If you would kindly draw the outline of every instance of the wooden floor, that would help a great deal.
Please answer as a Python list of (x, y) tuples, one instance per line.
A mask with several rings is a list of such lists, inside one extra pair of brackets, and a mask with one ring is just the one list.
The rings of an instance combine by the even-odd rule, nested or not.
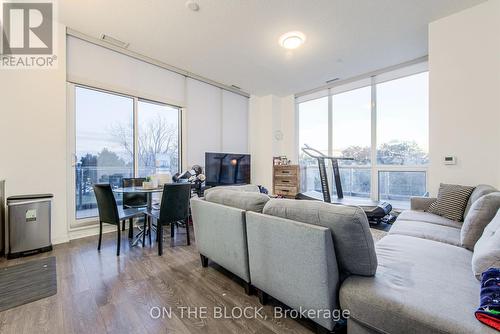
[[(213, 263), (207, 268), (202, 268), (195, 245), (185, 246), (185, 231), (181, 229), (176, 233), (175, 247), (170, 247), (170, 236), (166, 238), (163, 257), (158, 257), (156, 246), (129, 247), (127, 232), (123, 233), (121, 255), (116, 258), (116, 233), (104, 234), (102, 252), (97, 252), (97, 237), (78, 239), (66, 244), (56, 245), (51, 252), (14, 260), (0, 260), (0, 267), (9, 266), (47, 256), (55, 256), (57, 260), (58, 293), (54, 296), (11, 309), (0, 313), (0, 334), (12, 333), (89, 333), (93, 334), (106, 333), (303, 333), (312, 333), (309, 324), (291, 319), (274, 319), (272, 306), (263, 307), (266, 319), (215, 319), (211, 316), (189, 317), (181, 312), (188, 306), (192, 310), (201, 307), (207, 307), (210, 316), (215, 305), (229, 310), (237, 306), (260, 307), (257, 296), (246, 296), (242, 286), (235, 278)], [(151, 317), (150, 312), (152, 307), (171, 308), (173, 314), (157, 319)]]

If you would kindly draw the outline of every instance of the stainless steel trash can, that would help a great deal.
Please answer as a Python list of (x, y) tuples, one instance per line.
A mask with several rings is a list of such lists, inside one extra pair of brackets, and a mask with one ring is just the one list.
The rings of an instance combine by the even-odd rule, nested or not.
[(52, 250), (51, 239), (51, 205), (53, 194), (37, 194), (35, 195), (30, 195), (12, 196), (7, 198), (8, 216), (8, 233), (6, 243), (6, 254), (7, 258), (13, 258), (32, 254), (40, 252)]

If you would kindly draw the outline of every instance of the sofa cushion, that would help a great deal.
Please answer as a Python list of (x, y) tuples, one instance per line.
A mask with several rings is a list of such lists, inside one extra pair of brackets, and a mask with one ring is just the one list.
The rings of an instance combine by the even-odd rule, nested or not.
[(500, 268), (500, 212), (499, 210), (494, 218), (485, 228), (480, 238), (475, 245), (474, 252), (472, 259), (472, 268), (475, 275), (478, 280), (480, 279), (482, 273), (491, 267)]
[(401, 220), (416, 221), (424, 222), (439, 225), (457, 228), (460, 229), (462, 225), (461, 223), (427, 212), (411, 210), (406, 210), (398, 215), (397, 221)]
[(441, 183), (439, 190), (437, 200), (431, 204), (427, 210), (428, 212), (436, 214), (455, 221), (463, 221), (464, 213), (471, 194), (474, 189), (474, 187), (458, 185), (446, 184)]
[(492, 221), (500, 207), (500, 192), (494, 192), (483, 196), (473, 203), (466, 217), (461, 230), (461, 244), (468, 249), (473, 250), (477, 241), (481, 236), (486, 226)]
[(368, 221), (365, 213), (361, 208), (354, 206), (337, 205), (311, 200), (300, 200), (272, 199), (265, 206), (263, 212), (265, 214), (321, 226), (329, 228), (332, 233), (333, 242), (342, 277), (352, 274), (368, 276), (374, 275), (377, 267), (377, 260), (375, 252), (373, 239), (371, 235)]
[(398, 219), (390, 229), (389, 234), (394, 234), (410, 236), (426, 239), (442, 242), (457, 246), (461, 246), (460, 237), (460, 229), (453, 227), (417, 221), (401, 220)]
[(473, 314), (479, 303), (480, 284), (470, 272), (470, 262), (473, 254), (466, 249), (430, 240), (399, 235), (389, 235), (378, 242), (376, 248), (379, 264), (376, 275), (372, 277), (351, 276), (344, 281), (340, 291), (340, 301), (342, 309), (349, 309), (353, 319), (382, 333), (428, 333), (485, 334), (497, 332), (476, 320)]
[(241, 209), (243, 210), (257, 212), (261, 213), (265, 205), (269, 200), (269, 196), (259, 193), (243, 191), (237, 191), (229, 189), (217, 189), (209, 192), (205, 197), (207, 201)]
[(464, 216), (467, 216), (468, 213), (470, 208), (475, 201), (476, 201), (481, 197), (492, 192), (494, 192), (498, 191), (497, 189), (489, 185), (481, 184), (475, 187), (470, 197), (465, 211)]
[(204, 196), (208, 195), (212, 191), (225, 189), (226, 190), (232, 190), (244, 192), (251, 192), (260, 193), (260, 189), (257, 185), (249, 184), (245, 184), (247, 185), (242, 185), (222, 186), (218, 186), (206, 189), (204, 192)]

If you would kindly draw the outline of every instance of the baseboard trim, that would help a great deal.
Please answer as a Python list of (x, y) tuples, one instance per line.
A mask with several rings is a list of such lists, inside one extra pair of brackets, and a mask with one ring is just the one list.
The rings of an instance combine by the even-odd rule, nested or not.
[[(70, 229), (68, 233), (69, 240), (73, 240), (87, 237), (94, 236), (99, 234), (99, 225), (97, 225), (99, 224), (93, 225), (71, 229)], [(117, 232), (116, 231), (116, 226), (105, 224), (103, 226), (103, 233)]]
[(66, 236), (64, 237), (60, 237), (52, 238), (51, 242), (52, 242), (53, 245), (61, 244), (69, 242), (71, 240)]
[[(63, 236), (52, 238), (51, 242), (54, 245), (62, 244), (70, 242), (72, 240), (98, 235), (99, 233), (99, 225), (97, 224), (81, 227), (69, 229), (67, 236)], [(103, 227), (103, 233), (116, 232), (116, 226), (105, 224)]]

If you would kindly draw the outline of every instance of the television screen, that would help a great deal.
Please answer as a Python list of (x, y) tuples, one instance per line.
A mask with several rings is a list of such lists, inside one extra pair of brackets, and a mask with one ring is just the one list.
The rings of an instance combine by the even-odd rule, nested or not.
[(250, 184), (250, 164), (251, 162), (249, 154), (221, 153), (213, 153), (207, 152), (205, 155), (205, 165), (206, 185), (212, 186), (221, 185), (244, 184)]

